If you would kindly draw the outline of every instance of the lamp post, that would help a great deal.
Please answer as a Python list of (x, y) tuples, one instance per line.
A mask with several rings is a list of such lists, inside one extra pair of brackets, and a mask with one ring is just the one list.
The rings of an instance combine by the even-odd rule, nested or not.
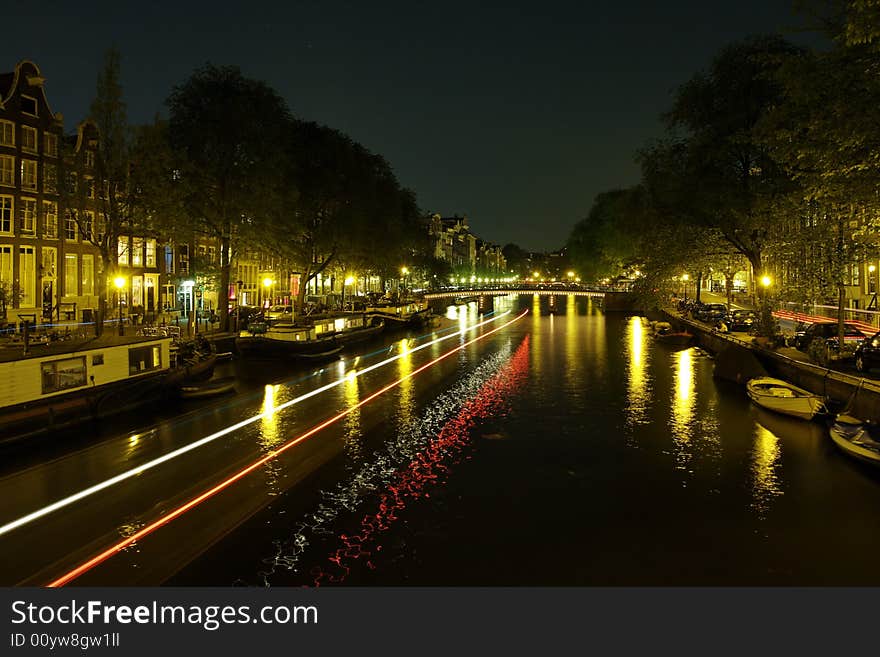
[(264, 294), (263, 307), (267, 308), (272, 304), (269, 301), (269, 289), (274, 283), (273, 279), (269, 277), (265, 277), (262, 282), (264, 289)]
[(867, 308), (871, 310), (876, 310), (877, 306), (877, 295), (875, 274), (876, 270), (876, 266), (872, 264), (868, 266), (869, 278), (869, 293), (873, 296)]
[(686, 273), (682, 275), (681, 279), (683, 283), (684, 293), (684, 301), (686, 304), (687, 300), (687, 288), (689, 279), (689, 275)]
[(354, 283), (354, 279), (352, 276), (348, 276), (343, 280), (342, 293), (342, 307), (343, 313), (345, 310), (345, 290), (346, 286), (350, 286)]
[(117, 293), (119, 312), (119, 320), (118, 333), (120, 336), (124, 336), (123, 314), (122, 303), (122, 291), (126, 283), (126, 279), (122, 276), (118, 276), (114, 278), (114, 285), (117, 289)]
[(408, 275), (409, 271), (407, 267), (403, 266), (401, 270), (403, 285), (402, 295), (405, 295), (406, 289), (406, 276)]

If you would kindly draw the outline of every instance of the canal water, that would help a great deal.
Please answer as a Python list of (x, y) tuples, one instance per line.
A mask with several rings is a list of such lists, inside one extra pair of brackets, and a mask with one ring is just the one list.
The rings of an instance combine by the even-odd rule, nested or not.
[[(653, 342), (643, 317), (606, 313), (591, 299), (560, 295), (554, 298), (523, 296), (496, 301), (496, 311), (530, 311), (523, 319), (460, 354), (424, 382), (416, 377), (383, 395), (378, 415), (366, 406), (344, 417), (335, 438), (340, 448), (293, 485), (276, 487), (268, 504), (255, 511), (165, 583), (175, 585), (329, 586), (333, 585), (880, 585), (875, 560), (880, 538), (880, 476), (837, 451), (824, 426), (771, 414), (752, 405), (741, 387), (713, 379), (713, 359), (696, 348), (674, 348)], [(375, 390), (354, 379), (339, 391), (341, 405), (354, 405)], [(261, 426), (272, 445), (286, 432), (284, 419)], [(475, 307), (450, 307), (448, 317), (473, 318)], [(403, 377), (416, 366), (401, 360), (397, 372)]]

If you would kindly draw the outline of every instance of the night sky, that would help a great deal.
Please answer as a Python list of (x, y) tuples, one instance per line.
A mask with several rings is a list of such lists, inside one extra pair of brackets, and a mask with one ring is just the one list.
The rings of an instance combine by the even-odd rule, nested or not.
[(638, 181), (634, 151), (662, 132), (658, 114), (669, 107), (673, 90), (709, 62), (720, 46), (754, 33), (782, 32), (801, 44), (811, 37), (791, 33), (803, 20), (791, 11), (791, 0), (524, 3), (448, 2), (273, 2), (265, 3), (137, 2), (13, 2), (4, 4), (0, 71), (11, 71), (20, 59), (32, 59), (44, 73), (50, 106), (63, 114), (68, 132), (87, 114), (106, 47), (115, 43), (122, 52), (122, 79), (131, 122), (143, 122), (162, 112), (169, 90), (205, 62), (238, 65), (247, 76), (265, 80), (286, 99), (295, 116), (336, 127), (389, 160), (402, 184), (416, 191), (421, 208), (446, 215), (466, 214), (476, 235), (503, 244), (513, 241), (532, 251), (561, 248), (575, 222), (587, 213), (596, 193)]

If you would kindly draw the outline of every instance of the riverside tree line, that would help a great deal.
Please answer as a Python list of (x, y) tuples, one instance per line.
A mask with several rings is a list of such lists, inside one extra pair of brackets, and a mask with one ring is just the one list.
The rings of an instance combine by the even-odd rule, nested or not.
[(150, 125), (129, 125), (120, 82), (120, 54), (114, 49), (107, 52), (89, 117), (96, 125), (100, 135), (93, 171), (101, 230), (86, 224), (86, 185), (75, 182), (83, 179), (82, 163), (69, 156), (60, 175), (63, 207), (78, 224), (80, 235), (98, 249), (101, 259), (97, 283), (100, 296), (98, 328), (106, 312), (107, 280), (117, 272), (119, 236), (151, 234), (172, 242), (190, 243), (195, 235), (209, 238), (219, 246), (219, 263), (211, 266), (204, 262), (202, 272), (213, 276), (218, 290), (221, 326), (228, 326), (228, 306), (223, 300), (232, 280), (231, 263), (238, 257), (256, 253), (303, 273), (296, 308), (301, 311), (307, 283), (329, 268), (393, 278), (403, 262), (421, 264), (428, 270), (441, 266), (429, 256), (415, 194), (400, 185), (387, 161), (335, 129), (296, 118), (283, 100), (267, 83), (247, 78), (236, 67), (207, 65), (173, 88), (166, 101), (168, 118), (156, 118)]
[(583, 273), (592, 278), (613, 277), (637, 270), (642, 274), (635, 283), (641, 295), (655, 301), (675, 290), (684, 271), (697, 281), (711, 269), (723, 273), (729, 293), (734, 273), (749, 264), (757, 281), (767, 274), (774, 280), (770, 290), (754, 289), (764, 313), (762, 328), (766, 335), (774, 330), (769, 310), (771, 295), (806, 304), (835, 298), (842, 332), (846, 287), (851, 281), (853, 265), (880, 256), (880, 25), (880, 0), (833, 0), (820, 3), (800, 2), (797, 6), (828, 39), (829, 47), (819, 50), (795, 46), (779, 36), (756, 36), (723, 48), (708, 67), (677, 89), (672, 105), (663, 115), (665, 136), (645, 146), (636, 156), (642, 172), (640, 184), (599, 194), (588, 215), (575, 226), (568, 241), (569, 255)]

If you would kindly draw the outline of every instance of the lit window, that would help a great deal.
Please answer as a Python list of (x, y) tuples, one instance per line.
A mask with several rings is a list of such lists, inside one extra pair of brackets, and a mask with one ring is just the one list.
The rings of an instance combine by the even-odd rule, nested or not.
[(21, 163), (21, 185), (23, 189), (33, 190), (37, 190), (37, 162), (33, 160), (29, 160), (23, 159)]
[(131, 263), (133, 267), (139, 267), (143, 266), (143, 250), (144, 240), (140, 237), (134, 237), (132, 240)]
[(146, 239), (146, 256), (145, 263), (146, 267), (152, 268), (156, 267), (156, 249), (157, 245), (155, 239)]
[(12, 234), (13, 210), (13, 196), (0, 196), (0, 233)]
[(37, 203), (36, 199), (22, 198), (19, 205), (20, 225), (22, 234), (32, 235), (35, 234), (36, 228)]
[(65, 213), (65, 239), (69, 241), (76, 241), (78, 233), (75, 216), (69, 209)]
[(64, 285), (64, 296), (77, 296), (78, 292), (78, 263), (76, 254), (65, 254), (65, 265), (64, 272), (65, 276)]
[(128, 236), (119, 236), (118, 241), (118, 264), (124, 266), (128, 266), (129, 262), (129, 241)]
[(44, 219), (44, 236), (53, 239), (57, 238), (58, 225), (57, 218), (57, 202), (43, 201)]

